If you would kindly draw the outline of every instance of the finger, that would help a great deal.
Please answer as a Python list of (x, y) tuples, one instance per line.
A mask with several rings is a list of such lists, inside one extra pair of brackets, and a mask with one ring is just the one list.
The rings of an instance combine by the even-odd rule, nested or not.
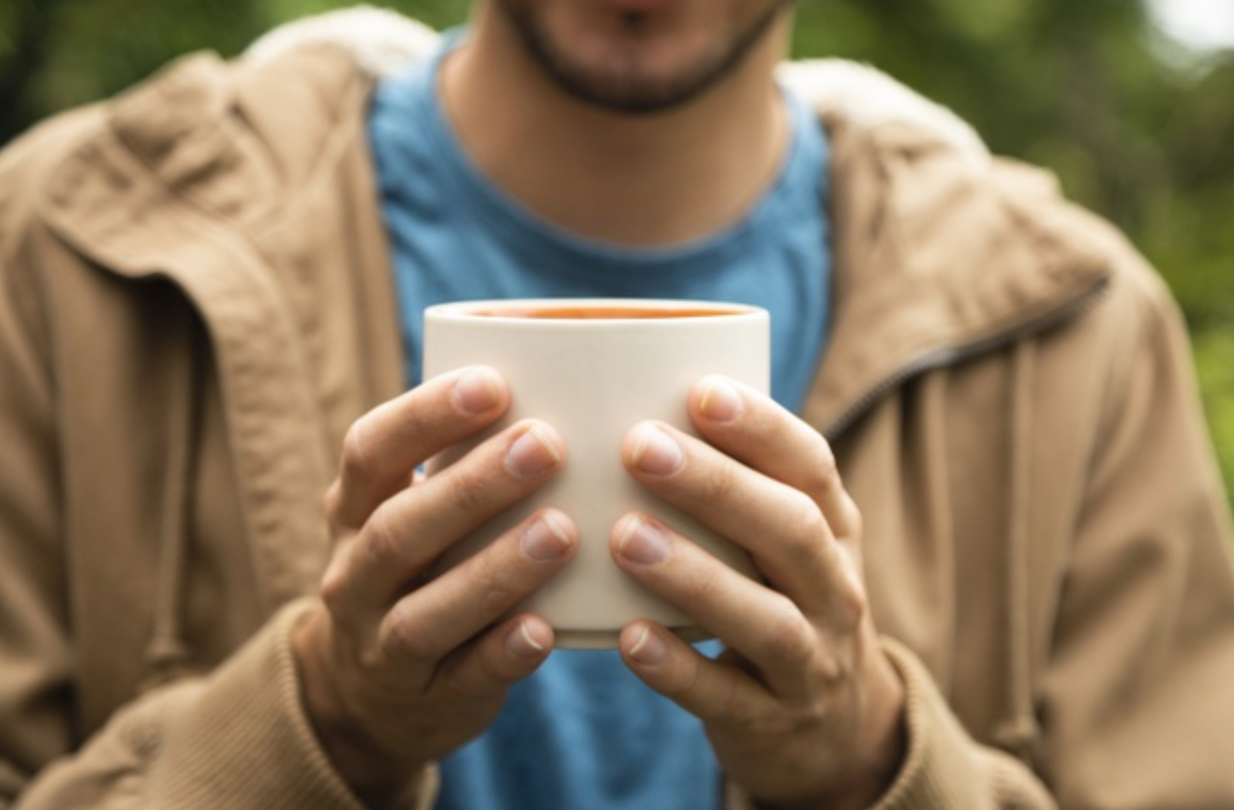
[(336, 602), (370, 611), (383, 611), (409, 583), (420, 577), (449, 546), (542, 486), (564, 464), (565, 448), (560, 436), (546, 423), (524, 420), (482, 443), (449, 468), (383, 502), (331, 566), (323, 583), (323, 591)]
[[(504, 535), (484, 549), (398, 601), (383, 619), (379, 634), (380, 647), (390, 658), (434, 663), (444, 658), (503, 617), (550, 579), (573, 555), (577, 547), (577, 532), (569, 518), (557, 510), (545, 510)], [(530, 654), (527, 646), (538, 637), (520, 635), (510, 643), (525, 643), (517, 651)]]
[(807, 494), (818, 503), (837, 538), (859, 537), (860, 514), (842, 484), (835, 457), (828, 442), (817, 430), (765, 395), (719, 375), (711, 375), (698, 382), (688, 400), (691, 417), (696, 427), (708, 442), (752, 468)]
[(531, 614), (521, 614), (507, 620), (481, 636), (472, 644), (464, 647), (447, 660), (438, 671), (436, 683), (463, 697), (481, 699), (510, 686), (534, 672), (550, 655), (554, 642), (554, 633), (550, 625), (541, 617)]
[(818, 504), (801, 492), (748, 467), (712, 447), (664, 424), (647, 422), (637, 425), (627, 437), (622, 451), (629, 471), (659, 496), (717, 532), (749, 550), (758, 568), (772, 584), (801, 604), (812, 615), (833, 609), (832, 592), (848, 583), (839, 581), (846, 573), (838, 557), (837, 544)]
[(772, 700), (764, 687), (748, 674), (735, 667), (709, 659), (671, 632), (649, 622), (636, 622), (623, 629), (619, 641), (619, 649), (625, 663), (648, 686), (707, 723), (733, 722), (742, 717), (757, 717), (773, 709)]
[(631, 514), (618, 521), (613, 536), (613, 556), (619, 566), (652, 592), (686, 612), (700, 627), (723, 640), (726, 645), (751, 662), (778, 695), (806, 694), (818, 636), (810, 620), (791, 599), (741, 574), (647, 515)]
[(436, 453), (469, 437), (491, 424), (505, 411), (509, 401), (508, 390), (498, 372), (484, 366), (474, 366), (437, 377), (398, 397), (377, 407), (353, 423), (344, 440), (338, 477), (327, 496), (327, 513), (336, 525), (357, 530), (378, 505), (409, 484), (416, 468)]

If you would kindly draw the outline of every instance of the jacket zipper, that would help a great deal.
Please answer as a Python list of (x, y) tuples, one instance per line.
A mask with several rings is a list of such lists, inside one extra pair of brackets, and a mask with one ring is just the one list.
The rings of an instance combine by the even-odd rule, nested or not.
[(1048, 330), (1078, 316), (1096, 303), (1109, 287), (1109, 280), (1104, 276), (1090, 287), (1060, 306), (1009, 329), (965, 344), (931, 349), (912, 359), (871, 388), (823, 430), (823, 435), (829, 442), (833, 441), (879, 401), (909, 380), (926, 372), (961, 362), (975, 356), (1011, 345), (1022, 339)]

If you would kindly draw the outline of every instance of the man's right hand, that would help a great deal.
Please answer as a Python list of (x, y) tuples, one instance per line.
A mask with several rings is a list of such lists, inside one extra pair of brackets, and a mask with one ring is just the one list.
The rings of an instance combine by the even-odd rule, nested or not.
[(360, 798), (378, 807), (413, 786), (424, 765), (447, 754), (481, 732), (495, 718), (509, 685), (535, 671), (552, 649), (553, 631), (543, 618), (530, 614), (501, 618), (555, 574), (577, 548), (576, 530), (567, 516), (555, 510), (540, 511), (477, 554), (434, 579), (428, 576), (438, 557), (462, 536), (542, 486), (561, 468), (566, 450), (559, 436), (545, 422), (521, 421), (481, 443), (453, 465), (427, 480), (415, 481), (415, 470), (437, 452), (472, 437), (494, 423), (508, 407), (509, 395), (501, 376), (488, 367), (473, 367), (434, 379), (368, 413), (353, 425), (344, 444), (339, 475), (325, 496), (333, 546), (319, 604), (292, 639), (308, 715), (329, 757)]

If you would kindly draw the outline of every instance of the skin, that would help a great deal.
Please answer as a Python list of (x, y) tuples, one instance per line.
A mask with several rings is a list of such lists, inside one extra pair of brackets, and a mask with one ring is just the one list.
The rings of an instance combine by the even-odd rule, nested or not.
[(714, 376), (698, 383), (689, 400), (690, 416), (702, 439), (694, 439), (665, 424), (645, 423), (635, 427), (624, 442), (623, 459), (630, 474), (666, 500), (747, 548), (766, 581), (758, 583), (736, 572), (646, 514), (626, 515), (614, 528), (611, 543), (614, 560), (634, 578), (681, 609), (725, 642), (727, 650), (713, 662), (661, 627), (640, 621), (624, 629), (619, 644), (626, 663), (649, 685), (701, 719), (725, 773), (768, 808), (864, 808), (872, 805), (892, 780), (903, 753), (903, 686), (879, 646), (861, 574), (861, 514), (842, 486), (830, 448), (820, 434), (767, 397), (728, 380)]
[(493, 722), (509, 685), (534, 671), (552, 649), (553, 631), (542, 618), (525, 614), (497, 621), (568, 562), (578, 544), (571, 519), (558, 512), (540, 512), (458, 567), (430, 579), (433, 560), (461, 536), (549, 481), (565, 461), (565, 447), (548, 424), (519, 422), (487, 440), (442, 474), (410, 486), (417, 467), (440, 451), (490, 426), (507, 408), (510, 394), (493, 370), (480, 367), (437, 378), (370, 412), (351, 426), (344, 444), (340, 473), (325, 497), (333, 544), (331, 561), (323, 578), (321, 604), (298, 629), (292, 642), (311, 723), (341, 775), (370, 806), (383, 807), (413, 785), (423, 766), (460, 746)]
[[(779, 0), (676, 0), (661, 12), (648, 15), (643, 36), (633, 37), (613, 22), (621, 15), (602, 13), (604, 0), (504, 0), (476, 7), (470, 42), (444, 62), (440, 88), (444, 106), (466, 151), (492, 182), (542, 217), (579, 235), (620, 244), (647, 246), (678, 244), (705, 236), (738, 220), (774, 179), (789, 141), (784, 105), (771, 74), (785, 52), (790, 22), (785, 11), (767, 21), (767, 13), (779, 7)], [(585, 102), (563, 89), (529, 51), (509, 15), (534, 12), (543, 19), (541, 24), (582, 63), (591, 65), (594, 83), (603, 84), (607, 53), (616, 66), (607, 68), (631, 83), (629, 63), (637, 65), (646, 94), (654, 96), (678, 74), (707, 75), (707, 65), (725, 64), (716, 54), (741, 46), (749, 29), (762, 30), (762, 36), (744, 50), (744, 58), (699, 95), (655, 113), (631, 114), (611, 106)]]
[[(626, 469), (641, 484), (749, 550), (765, 579), (755, 583), (645, 515), (629, 514), (614, 524), (610, 547), (615, 563), (720, 638), (728, 649), (714, 662), (700, 656), (662, 627), (639, 621), (621, 631), (622, 658), (645, 683), (701, 718), (725, 774), (766, 808), (858, 808), (870, 806), (892, 781), (904, 753), (904, 688), (878, 644), (861, 575), (861, 518), (844, 488), (825, 439), (767, 397), (718, 377), (701, 381), (688, 400), (698, 439), (652, 422), (634, 427), (621, 450)], [(435, 454), (485, 430), (507, 410), (510, 392), (494, 370), (478, 366), (432, 380), (362, 416), (348, 433), (325, 507), (334, 544), (319, 603), (297, 630), (292, 642), (309, 719), (338, 772), (370, 807), (384, 807), (416, 787), (425, 765), (452, 752), (494, 721), (510, 685), (532, 673), (550, 654), (554, 631), (540, 616), (509, 612), (570, 562), (578, 537), (569, 516), (554, 509), (540, 512), (458, 567), (437, 576), (432, 561), (470, 530), (540, 488), (567, 463), (568, 450), (550, 424), (526, 421), (498, 432), (440, 475), (419, 482), (414, 471)], [(787, 141), (783, 104), (771, 77), (786, 43), (790, 16), (779, 0), (668, 0), (631, 17), (630, 0), (495, 0), (477, 6), (470, 40), (444, 64), (441, 89), (448, 114), (466, 149), (493, 181), (550, 221), (581, 234), (629, 245), (671, 244), (703, 237), (740, 216), (773, 178)]]

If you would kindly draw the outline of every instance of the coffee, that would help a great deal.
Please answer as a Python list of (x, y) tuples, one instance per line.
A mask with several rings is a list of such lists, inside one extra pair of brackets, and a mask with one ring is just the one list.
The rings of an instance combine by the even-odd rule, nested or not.
[(606, 320), (696, 318), (730, 316), (742, 312), (742, 310), (714, 307), (644, 307), (611, 305), (607, 306), (546, 306), (524, 307), (512, 306), (473, 310), (472, 314), (485, 317), (495, 317), (564, 320)]

